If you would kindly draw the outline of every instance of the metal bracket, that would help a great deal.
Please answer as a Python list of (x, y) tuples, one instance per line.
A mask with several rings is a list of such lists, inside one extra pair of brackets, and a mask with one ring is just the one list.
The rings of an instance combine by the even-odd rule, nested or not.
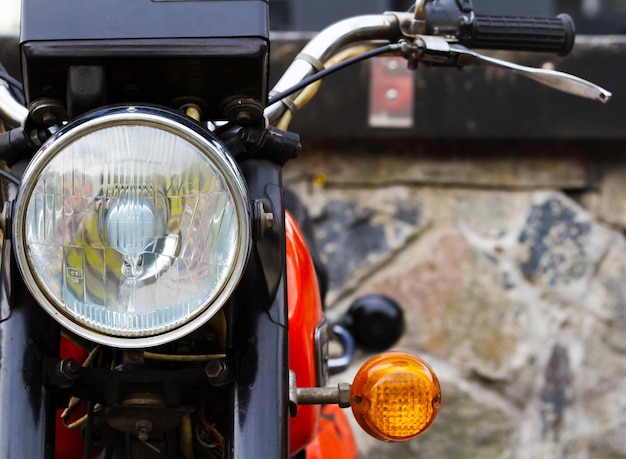
[(253, 205), (253, 214), (255, 222), (254, 231), (256, 240), (261, 240), (264, 236), (267, 231), (272, 229), (274, 225), (274, 213), (270, 211), (267, 211), (265, 207), (267, 205), (261, 200), (254, 200)]
[(328, 329), (329, 325), (325, 317), (316, 328), (314, 335), (314, 343), (315, 349), (317, 370), (316, 378), (318, 386), (325, 386), (328, 380), (329, 344), (330, 338)]
[(333, 335), (338, 339), (343, 349), (342, 355), (335, 357), (329, 359), (328, 364), (329, 374), (334, 375), (340, 373), (346, 370), (354, 359), (356, 348), (354, 338), (350, 332), (346, 328), (339, 324), (333, 324), (332, 329)]
[(12, 225), (13, 207), (14, 201), (4, 201), (3, 207), (0, 213), (0, 231), (2, 231), (4, 239), (8, 240), (12, 238)]

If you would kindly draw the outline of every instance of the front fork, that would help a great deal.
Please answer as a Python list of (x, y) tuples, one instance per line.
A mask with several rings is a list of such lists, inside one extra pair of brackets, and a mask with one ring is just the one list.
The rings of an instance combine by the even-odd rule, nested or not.
[(256, 232), (256, 243), (246, 272), (230, 310), (230, 324), (229, 349), (234, 352), (237, 361), (238, 375), (230, 391), (231, 418), (228, 429), (227, 458), (240, 459), (255, 457), (287, 458), (289, 451), (289, 425), (288, 394), (289, 376), (287, 295), (286, 290), (284, 208), (281, 178), (281, 166), (267, 160), (247, 160), (240, 165), (248, 184), (249, 194), (256, 210), (255, 221), (264, 227)]
[(0, 354), (0, 459), (19, 459), (23, 458), (50, 459), (54, 457), (54, 440), (55, 400), (53, 392), (42, 384), (42, 363), (44, 353), (57, 353), (59, 344), (59, 329), (55, 322), (40, 308), (32, 298), (17, 273), (12, 254), (11, 241), (5, 238), (1, 241), (0, 280)]

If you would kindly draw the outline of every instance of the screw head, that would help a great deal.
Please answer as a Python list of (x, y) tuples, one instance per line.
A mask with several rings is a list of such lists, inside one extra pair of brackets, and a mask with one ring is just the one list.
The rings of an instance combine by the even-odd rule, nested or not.
[(148, 440), (153, 427), (152, 422), (148, 420), (138, 420), (135, 425), (135, 432), (137, 437), (140, 441), (144, 442)]
[(71, 381), (75, 379), (79, 376), (80, 366), (77, 361), (71, 358), (62, 360), (59, 364), (58, 371), (63, 377), (69, 381)]
[(228, 373), (228, 366), (225, 361), (220, 359), (221, 360), (215, 360), (208, 362), (205, 368), (205, 372), (207, 376), (210, 381), (218, 381), (222, 380), (227, 377)]
[(56, 124), (57, 124), (57, 119), (56, 115), (52, 112), (47, 112), (43, 114), (42, 119), (43, 123), (46, 127), (50, 127)]

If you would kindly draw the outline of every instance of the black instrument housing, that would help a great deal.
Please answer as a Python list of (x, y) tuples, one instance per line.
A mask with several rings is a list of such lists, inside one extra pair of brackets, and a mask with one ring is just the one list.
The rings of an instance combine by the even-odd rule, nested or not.
[(267, 0), (181, 1), (155, 0), (107, 0), (95, 1), (73, 0), (23, 0), (20, 46), (26, 98), (29, 104), (42, 99), (53, 100), (68, 106), (70, 93), (68, 79), (71, 67), (87, 68), (102, 67), (105, 93), (99, 102), (114, 103), (138, 101), (177, 108), (189, 102), (200, 106), (204, 116), (215, 119), (222, 118), (222, 106), (230, 98), (253, 99), (264, 105), (267, 97), (269, 37), (269, 5)]

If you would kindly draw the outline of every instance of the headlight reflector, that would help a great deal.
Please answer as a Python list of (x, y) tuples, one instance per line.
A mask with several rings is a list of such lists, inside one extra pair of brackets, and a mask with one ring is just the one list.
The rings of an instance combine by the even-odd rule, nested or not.
[(211, 318), (229, 298), (245, 267), (250, 237), (249, 209), (244, 180), (223, 145), (199, 127), (182, 116), (160, 109), (144, 107), (119, 107), (79, 119), (60, 131), (42, 147), (26, 170), (16, 205), (14, 221), (15, 248), (19, 265), (31, 291), (42, 306), (71, 331), (94, 341), (121, 347), (145, 347), (170, 341), (186, 334)]

